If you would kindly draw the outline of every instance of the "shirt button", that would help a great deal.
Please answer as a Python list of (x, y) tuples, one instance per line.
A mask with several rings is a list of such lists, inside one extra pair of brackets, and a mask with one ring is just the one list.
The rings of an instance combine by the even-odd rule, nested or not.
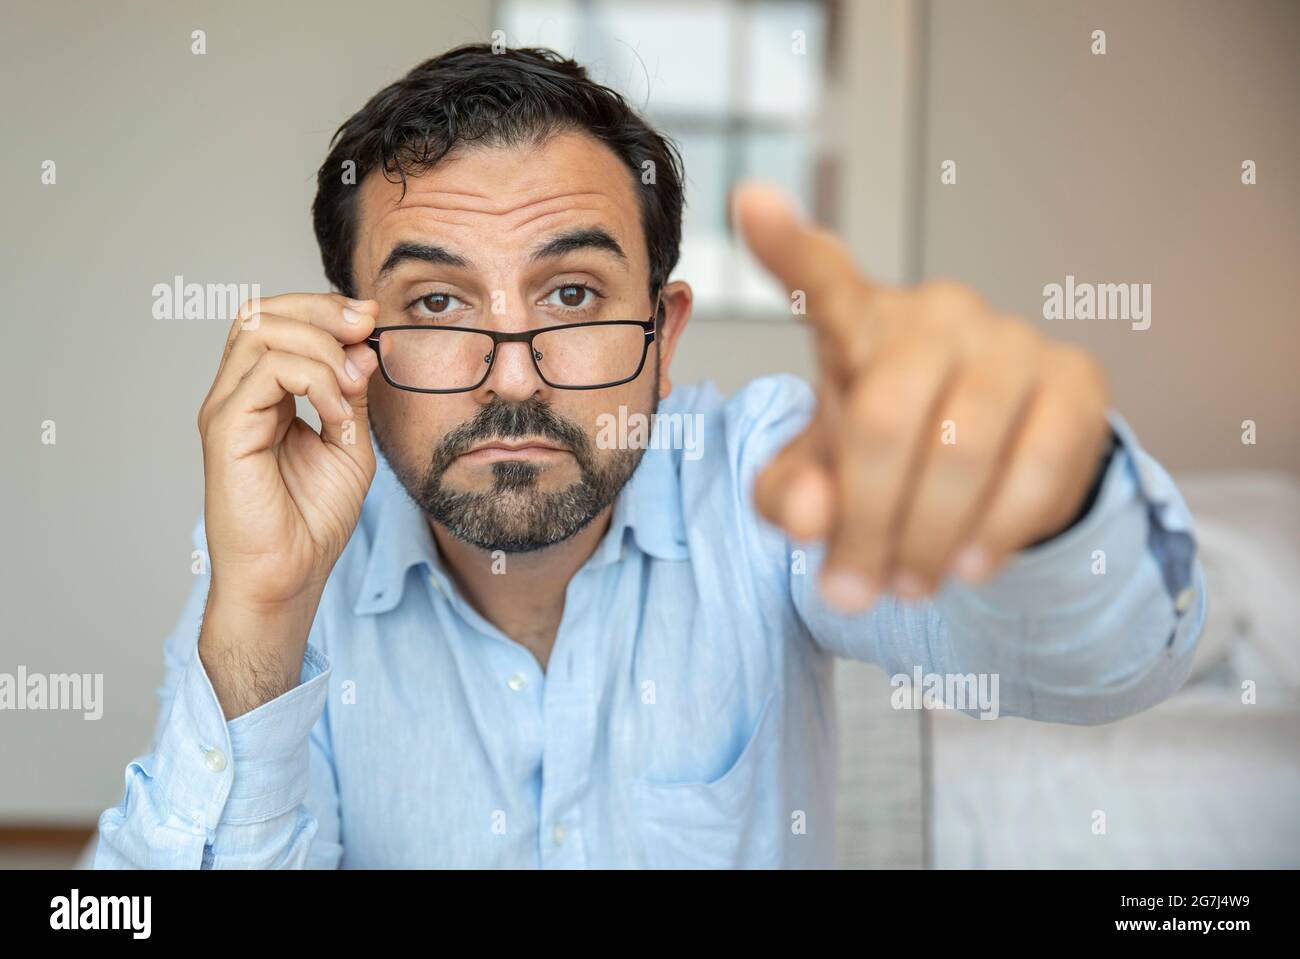
[(524, 689), (527, 684), (527, 678), (523, 673), (516, 672), (509, 677), (507, 684), (511, 690), (518, 692)]
[(209, 749), (205, 755), (205, 763), (208, 769), (217, 774), (226, 768), (226, 758), (222, 752), (216, 749)]
[(1189, 587), (1182, 590), (1177, 596), (1175, 600), (1175, 608), (1179, 614), (1185, 613), (1191, 606), (1195, 598), (1195, 590)]
[(561, 824), (557, 824), (553, 829), (552, 836), (554, 844), (558, 846), (562, 845), (565, 839), (566, 833), (564, 826)]

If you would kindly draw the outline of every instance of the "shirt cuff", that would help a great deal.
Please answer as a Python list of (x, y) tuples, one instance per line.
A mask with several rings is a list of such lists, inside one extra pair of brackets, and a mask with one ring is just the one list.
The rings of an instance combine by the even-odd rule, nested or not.
[(1172, 613), (1179, 618), (1198, 611), (1204, 600), (1195, 587), (1195, 543), (1190, 512), (1169, 475), (1139, 444), (1130, 426), (1113, 411), (1109, 416), (1116, 444), (1099, 492), (1088, 514), (1073, 526), (1045, 542), (1022, 550), (1011, 558), (995, 580), (977, 587), (960, 585), (990, 607), (1045, 613), (1075, 606), (1095, 596), (1094, 577), (1106, 576), (1106, 582), (1132, 582), (1155, 565)]
[(155, 769), (147, 772), (164, 788), (173, 816), (211, 833), (219, 823), (256, 823), (280, 815), (302, 802), (308, 789), (309, 732), (324, 711), (331, 668), (327, 657), (308, 643), (297, 686), (233, 720), (227, 721), (196, 649), (175, 692), (169, 719), (153, 757)]

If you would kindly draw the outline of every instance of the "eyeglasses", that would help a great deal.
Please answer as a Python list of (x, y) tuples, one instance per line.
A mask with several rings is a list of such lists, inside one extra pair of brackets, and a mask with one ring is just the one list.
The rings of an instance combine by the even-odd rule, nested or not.
[(517, 332), (507, 332), (451, 326), (403, 325), (376, 327), (367, 342), (379, 357), (380, 370), (386, 382), (397, 389), (422, 393), (445, 394), (471, 391), (480, 387), (489, 377), (500, 343), (526, 343), (539, 377), (551, 388), (585, 390), (608, 388), (634, 380), (641, 374), (650, 345), (656, 336), (657, 300), (654, 314), (647, 320), (609, 320), (564, 324)]

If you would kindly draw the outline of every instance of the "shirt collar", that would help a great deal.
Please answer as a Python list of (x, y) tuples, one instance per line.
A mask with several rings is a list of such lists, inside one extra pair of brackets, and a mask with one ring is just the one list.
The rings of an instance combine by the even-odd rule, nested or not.
[(396, 607), (401, 600), (408, 571), (413, 566), (424, 564), (429, 570), (440, 569), (437, 549), (425, 515), (409, 496), (380, 453), (376, 449), (377, 469), (370, 493), (377, 507), (365, 570), (353, 610), (355, 615), (368, 615), (386, 612)]
[[(400, 603), (410, 567), (422, 564), (447, 589), (454, 588), (444, 569), (426, 516), (412, 500), (377, 450), (377, 470), (370, 495), (375, 498), (377, 510), (362, 582), (353, 607), (354, 615), (371, 615), (390, 611)], [(629, 530), (634, 544), (644, 553), (665, 560), (685, 560), (689, 556), (682, 514), (678, 473), (681, 451), (646, 449), (636, 471), (615, 500), (609, 528), (585, 566), (601, 567), (624, 558)]]
[(682, 513), (678, 473), (681, 451), (650, 449), (644, 451), (640, 464), (616, 500), (608, 531), (586, 565), (597, 568), (623, 558), (628, 532), (640, 551), (659, 559), (679, 561), (689, 556)]

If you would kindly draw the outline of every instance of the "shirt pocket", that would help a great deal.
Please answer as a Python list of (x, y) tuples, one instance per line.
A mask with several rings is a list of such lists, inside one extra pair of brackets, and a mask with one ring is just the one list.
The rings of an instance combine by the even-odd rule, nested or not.
[(641, 778), (633, 782), (631, 793), (646, 865), (651, 868), (771, 868), (779, 866), (783, 825), (776, 813), (778, 783), (772, 773), (779, 742), (777, 695), (774, 691), (767, 696), (752, 731), (737, 759), (723, 774), (713, 780), (665, 782)]

